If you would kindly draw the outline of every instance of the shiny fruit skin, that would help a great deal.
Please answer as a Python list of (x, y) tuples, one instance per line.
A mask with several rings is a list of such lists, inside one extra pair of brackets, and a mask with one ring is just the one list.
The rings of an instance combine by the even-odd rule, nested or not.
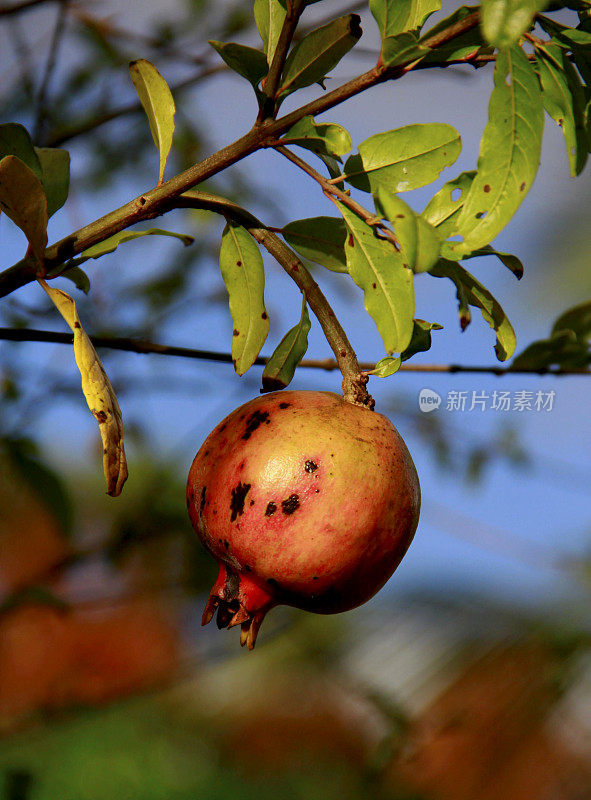
[(391, 422), (383, 415), (349, 403), (334, 393), (291, 390), (271, 393), (252, 400), (230, 414), (210, 434), (195, 457), (187, 481), (187, 503), (191, 521), (205, 547), (220, 564), (220, 571), (204, 614), (204, 625), (216, 613), (219, 627), (242, 624), (241, 642), (252, 648), (265, 613), (274, 605), (285, 604), (319, 613), (334, 613), (355, 608), (370, 599), (387, 581), (410, 546), (419, 518), (420, 492), (417, 474), (408, 450)]

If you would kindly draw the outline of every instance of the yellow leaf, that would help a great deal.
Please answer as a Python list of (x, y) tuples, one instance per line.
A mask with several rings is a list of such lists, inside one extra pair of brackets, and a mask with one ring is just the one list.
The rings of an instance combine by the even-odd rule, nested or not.
[(122, 416), (114, 390), (91, 341), (81, 325), (74, 300), (64, 291), (51, 287), (43, 280), (38, 281), (74, 333), (74, 352), (76, 363), (81, 375), (82, 389), (90, 410), (98, 423), (103, 445), (103, 467), (109, 495), (116, 496), (120, 494), (128, 474), (123, 439)]
[(145, 59), (140, 59), (130, 63), (129, 68), (131, 77), (142, 105), (147, 115), (153, 139), (159, 151), (160, 160), (158, 186), (162, 183), (167, 159), (171, 148), (174, 130), (175, 103), (170, 88), (155, 66)]

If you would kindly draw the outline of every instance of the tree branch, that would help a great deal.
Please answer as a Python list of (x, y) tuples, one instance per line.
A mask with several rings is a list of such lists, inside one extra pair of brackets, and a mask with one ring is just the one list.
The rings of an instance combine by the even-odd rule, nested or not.
[(0, 8), (0, 16), (7, 16), (21, 13), (22, 12), (27, 11), (39, 5), (49, 2), (63, 2), (63, 0), (24, 0), (23, 2), (17, 3), (6, 4)]
[[(97, 336), (89, 336), (95, 347), (140, 354), (152, 354), (232, 364), (232, 357), (229, 353), (165, 345), (147, 340), (121, 337)], [(531, 368), (514, 369), (510, 367), (478, 366), (451, 364), (415, 364), (403, 363), (399, 371), (422, 373), (454, 374), (458, 373), (491, 374), (498, 376), (522, 374), (545, 376), (591, 376), (591, 370), (582, 368)], [(0, 328), (0, 340), (19, 342), (40, 342), (73, 345), (73, 334), (43, 330), (14, 328)], [(333, 371), (339, 368), (337, 360), (330, 359), (303, 359), (298, 366), (300, 367)], [(371, 362), (362, 362), (358, 364), (362, 371), (371, 371), (376, 365)], [(260, 356), (255, 359), (255, 365), (266, 365), (268, 357)]]
[[(45, 252), (45, 268), (41, 277), (93, 245), (138, 222), (158, 217), (173, 205), (172, 201), (185, 191), (217, 174), (258, 149), (267, 146), (305, 116), (319, 114), (335, 106), (375, 85), (391, 79), (397, 79), (414, 67), (414, 61), (391, 68), (377, 66), (323, 96), (276, 120), (269, 120), (251, 130), (243, 136), (195, 165), (106, 215), (82, 228), (47, 248)], [(30, 255), (0, 274), (0, 298), (39, 277), (37, 262)], [(475, 12), (444, 31), (424, 42), (428, 46), (443, 44), (478, 24), (479, 13)]]
[(298, 256), (273, 232), (249, 212), (232, 202), (206, 193), (194, 190), (179, 197), (175, 202), (175, 207), (189, 207), (214, 211), (234, 220), (247, 229), (255, 239), (275, 258), (305, 295), (308, 304), (317, 318), (336, 359), (339, 368), (343, 376), (342, 389), (344, 399), (352, 403), (373, 408), (374, 402), (365, 388), (369, 377), (362, 373), (354, 350), (347, 337), (345, 332), (320, 288)]
[(62, 0), (59, 7), (54, 26), (54, 29), (48, 51), (47, 60), (42, 79), (36, 99), (36, 117), (32, 136), (33, 140), (41, 143), (44, 138), (44, 131), (48, 112), (47, 103), (47, 95), (49, 87), (57, 62), (57, 58), (66, 28), (66, 19), (68, 11), (69, 0)]
[(264, 119), (275, 116), (276, 110), (275, 106), (276, 96), (285, 62), (301, 15), (306, 5), (305, 0), (287, 0), (287, 12), (277, 43), (267, 76), (261, 84), (261, 87), (266, 99), (261, 108), (256, 123), (261, 124)]
[(351, 197), (344, 191), (340, 189), (313, 168), (305, 161), (285, 147), (278, 145), (273, 145), (273, 148), (305, 172), (322, 186), (324, 194), (337, 199), (351, 210), (371, 227), (379, 229), (384, 238), (390, 241), (398, 251), (400, 246), (393, 232), (381, 223), (380, 219), (366, 209)]

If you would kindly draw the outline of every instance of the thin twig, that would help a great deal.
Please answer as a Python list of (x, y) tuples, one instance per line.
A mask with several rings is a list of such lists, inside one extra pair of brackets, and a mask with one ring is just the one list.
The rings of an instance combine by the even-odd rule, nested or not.
[[(83, 135), (111, 121), (121, 117), (142, 111), (141, 102), (137, 100), (120, 107), (83, 121), (66, 128), (59, 129), (50, 133), (47, 140), (47, 147), (58, 147), (78, 136)], [(201, 81), (215, 74), (228, 70), (224, 63), (203, 68), (194, 75), (171, 87), (172, 94), (176, 94), (195, 85)]]
[(0, 7), (0, 16), (7, 16), (21, 13), (22, 12), (27, 11), (39, 5), (49, 2), (62, 2), (62, 0), (24, 0), (23, 2), (6, 4)]
[(276, 113), (276, 96), (282, 73), (299, 19), (306, 5), (305, 0), (293, 0), (287, 3), (287, 11), (268, 72), (267, 76), (260, 86), (266, 98), (260, 110), (257, 123), (261, 124), (263, 120), (269, 117), (273, 118)]
[[(102, 336), (90, 336), (95, 347), (141, 354), (152, 354), (232, 364), (232, 357), (230, 353), (166, 345), (142, 339)], [(422, 373), (431, 373), (454, 374), (458, 373), (491, 374), (498, 376), (522, 374), (545, 376), (591, 376), (591, 370), (583, 368), (521, 368), (448, 364), (415, 364), (403, 363), (399, 371)], [(73, 334), (43, 330), (31, 329), (0, 328), (0, 340), (19, 342), (37, 342), (54, 343), (71, 345), (73, 341)], [(298, 367), (335, 371), (340, 367), (335, 359), (303, 359)], [(376, 367), (374, 362), (359, 362), (359, 368), (364, 371), (370, 371)], [(257, 365), (266, 365), (268, 357), (260, 356), (253, 362)]]
[[(62, 264), (89, 247), (141, 221), (155, 218), (168, 210), (178, 196), (192, 187), (208, 179), (278, 138), (303, 117), (321, 113), (382, 82), (399, 78), (414, 67), (415, 61), (391, 68), (377, 66), (328, 93), (276, 120), (269, 120), (260, 126), (256, 126), (237, 140), (167, 181), (80, 229), (47, 248), (44, 255), (45, 273)], [(39, 277), (37, 260), (27, 254), (23, 259), (0, 274), (0, 298)], [(479, 13), (475, 12), (431, 39), (439, 45), (446, 42), (478, 24)], [(432, 46), (429, 38), (425, 44)]]
[(282, 145), (273, 144), (273, 148), (315, 180), (322, 186), (324, 194), (337, 199), (351, 210), (371, 227), (378, 228), (385, 239), (388, 239), (398, 251), (400, 246), (393, 232), (385, 226), (377, 216), (366, 209), (328, 179), (318, 172), (305, 161)]
[(65, 22), (68, 11), (69, 0), (62, 0), (57, 13), (53, 32), (47, 55), (47, 61), (37, 96), (35, 101), (36, 109), (36, 117), (33, 132), (33, 140), (41, 144), (43, 140), (43, 134), (48, 112), (47, 105), (47, 96), (49, 85), (57, 63), (57, 58), (66, 28)]

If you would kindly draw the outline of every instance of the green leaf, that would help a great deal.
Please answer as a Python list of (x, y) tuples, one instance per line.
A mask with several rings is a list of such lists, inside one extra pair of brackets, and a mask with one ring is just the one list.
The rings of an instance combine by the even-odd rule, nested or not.
[(375, 193), (380, 186), (393, 193), (414, 189), (434, 181), (443, 169), (455, 161), (461, 151), (461, 139), (456, 130), (449, 125), (440, 123), (428, 123), (426, 124), (414, 124), (371, 136), (359, 145), (359, 154), (348, 158), (344, 167), (347, 182), (357, 189)]
[(402, 362), (401, 357), (386, 356), (376, 363), (375, 368), (367, 373), (367, 374), (382, 378), (388, 377), (396, 373), (399, 369)]
[(463, 172), (456, 178), (447, 182), (430, 200), (420, 215), (436, 228), (441, 239), (445, 239), (457, 232), (457, 221), (466, 199), (470, 187), (477, 171)]
[(296, 369), (308, 347), (308, 334), (311, 328), (311, 324), (306, 305), (306, 299), (304, 294), (301, 317), (297, 325), (290, 329), (278, 345), (265, 366), (262, 376), (262, 392), (279, 390), (287, 387), (293, 378)]
[(375, 323), (382, 338), (387, 353), (402, 352), (408, 345), (412, 336), (414, 308), (413, 272), (405, 266), (402, 258), (391, 243), (377, 237), (372, 229), (354, 213), (341, 203), (335, 201), (345, 220), (350, 235), (346, 238), (345, 249), (348, 271), (355, 283), (364, 291), (365, 307)]
[[(495, 351), (498, 359), (503, 362), (512, 356), (516, 345), (515, 333), (512, 326), (499, 303), (485, 287), (468, 272), (456, 262), (442, 258), (435, 267), (430, 270), (430, 274), (439, 277), (446, 277), (453, 281), (456, 287), (461, 313), (464, 306), (468, 304), (479, 308), (484, 319), (496, 333)], [(469, 321), (464, 319), (461, 314), (462, 330), (466, 327)]]
[(286, 4), (285, 0), (255, 0), (254, 5), (254, 12), (256, 25), (262, 40), (267, 57), (268, 65), (272, 62), (278, 40), (286, 15)]
[[(477, 52), (492, 52), (492, 48), (485, 47), (479, 27), (475, 26), (469, 30), (455, 37), (450, 41), (433, 49), (423, 60), (428, 61), (448, 61), (464, 59)], [(434, 36), (460, 22), (466, 17), (479, 10), (479, 6), (461, 6), (449, 16), (442, 20), (426, 32), (422, 37), (421, 41)]]
[(549, 338), (536, 341), (530, 344), (522, 353), (515, 357), (511, 365), (511, 369), (545, 369), (555, 365), (563, 369), (572, 368), (583, 368), (591, 364), (591, 302), (586, 302), (568, 310), (559, 316), (554, 324)]
[(318, 156), (323, 162), (327, 168), (330, 178), (336, 178), (341, 176), (341, 171), (339, 165), (339, 161), (335, 158), (331, 156), (324, 155), (323, 153), (317, 153)]
[(171, 92), (165, 80), (153, 64), (143, 58), (130, 63), (129, 68), (131, 77), (142, 105), (147, 115), (153, 139), (159, 151), (159, 173), (158, 186), (163, 182), (165, 166), (172, 144), (174, 128), (175, 103)]
[(65, 204), (69, 193), (70, 173), (70, 156), (67, 150), (52, 148), (35, 148), (41, 167), (42, 173), (41, 178), (47, 201), (48, 218), (50, 217)]
[(591, 301), (576, 306), (560, 315), (553, 325), (552, 334), (565, 329), (569, 329), (573, 331), (579, 340), (587, 342), (591, 340)]
[(268, 334), (270, 322), (264, 304), (264, 270), (262, 257), (258, 247), (246, 229), (234, 222), (228, 221), (223, 232), (220, 251), (220, 267), (223, 279), (229, 294), (229, 306), (234, 325), (232, 344), (232, 357), (237, 374), (242, 375), (252, 366)]
[(95, 259), (112, 252), (116, 250), (120, 244), (132, 240), (146, 236), (160, 235), (173, 237), (182, 241), (185, 247), (193, 243), (194, 237), (188, 235), (156, 228), (137, 231), (122, 231), (91, 247), (82, 252), (80, 258), (85, 260), (91, 258)]
[(77, 288), (87, 294), (89, 293), (91, 287), (89, 278), (85, 272), (77, 266), (73, 266), (61, 273), (59, 277), (62, 277), (72, 281)]
[(402, 362), (409, 359), (418, 352), (424, 352), (430, 349), (432, 343), (431, 330), (442, 330), (444, 327), (437, 323), (430, 323), (420, 319), (413, 320), (413, 331), (411, 340), (408, 346), (400, 356)]
[(267, 59), (264, 53), (259, 50), (241, 44), (233, 43), (224, 43), (213, 40), (208, 40), (210, 45), (214, 48), (229, 67), (250, 82), (255, 89), (263, 78), (267, 75), (268, 69)]
[(513, 273), (519, 281), (523, 276), (524, 270), (521, 260), (515, 255), (498, 251), (490, 245), (485, 246), (463, 257), (469, 259), (474, 257), (487, 256), (491, 255), (497, 257), (501, 262), (505, 266)]
[(283, 235), (287, 243), (301, 256), (323, 266), (332, 271), (344, 273), (348, 272), (345, 251), (345, 242), (347, 235), (346, 223), (341, 219), (330, 217), (314, 217), (291, 222), (284, 227)]
[(572, 178), (582, 172), (587, 160), (589, 144), (585, 124), (585, 96), (583, 87), (565, 51), (555, 44), (536, 47), (544, 108), (563, 130)]
[(583, 30), (570, 28), (562, 28), (558, 34), (557, 37), (563, 45), (573, 49), (579, 48), (583, 49), (587, 49), (591, 48), (591, 33)]
[(38, 155), (28, 132), (22, 125), (15, 123), (0, 124), (0, 160), (10, 155), (16, 156), (31, 170), (40, 181), (42, 180), (42, 170)]
[(47, 207), (47, 202), (41, 181), (27, 165), (16, 156), (10, 155), (0, 160), (0, 208), (24, 233), (34, 254), (41, 264), (43, 261), (45, 248), (47, 244), (47, 226), (48, 222)]
[(441, 0), (370, 0), (369, 7), (378, 25), (382, 39), (407, 31), (413, 31), (421, 28), (428, 17), (441, 8)]
[(489, 119), (481, 140), (477, 174), (473, 181), (458, 219), (457, 231), (464, 240), (450, 246), (457, 258), (488, 244), (505, 226), (514, 214), (532, 185), (539, 165), (543, 127), (543, 109), (539, 84), (533, 68), (521, 48), (515, 46), (499, 52), (495, 68), (495, 84), (489, 104)]
[(318, 154), (322, 154), (340, 160), (340, 156), (352, 150), (352, 143), (350, 135), (342, 126), (332, 123), (316, 123), (311, 115), (300, 119), (292, 128), (291, 127), (280, 141), (285, 144), (296, 144)]
[(516, 43), (532, 24), (535, 14), (540, 11), (548, 4), (548, 0), (482, 0), (481, 13), (481, 27), (486, 40), (495, 47), (504, 48)]
[(509, 368), (517, 370), (522, 369), (538, 370), (545, 369), (555, 366), (562, 368), (583, 368), (591, 363), (591, 353), (587, 347), (579, 341), (572, 330), (560, 330), (553, 333), (548, 339), (538, 340), (526, 347), (523, 352), (515, 357)]
[(361, 36), (360, 17), (356, 14), (348, 14), (332, 21), (306, 35), (302, 40), (295, 44), (287, 58), (278, 95), (283, 98), (296, 90), (315, 83), (321, 83), (327, 75), (356, 43)]
[(376, 208), (379, 214), (386, 217), (393, 226), (395, 235), (401, 246), (405, 261), (415, 273), (428, 271), (437, 261), (440, 255), (441, 243), (437, 230), (425, 219), (414, 212), (412, 208), (397, 196), (379, 189), (376, 198)]
[(413, 32), (405, 32), (392, 36), (388, 36), (382, 41), (381, 60), (384, 66), (391, 67), (417, 60), (422, 59), (431, 52), (429, 48), (424, 47), (419, 44), (418, 35)]

